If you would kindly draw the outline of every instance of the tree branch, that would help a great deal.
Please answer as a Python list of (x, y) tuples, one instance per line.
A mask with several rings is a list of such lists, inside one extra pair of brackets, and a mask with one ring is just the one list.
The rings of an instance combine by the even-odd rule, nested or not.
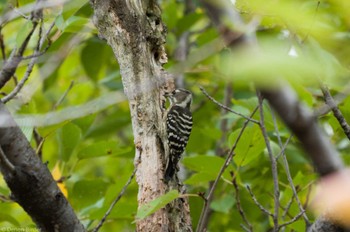
[[(210, 189), (205, 201), (200, 217), (197, 227), (197, 232), (200, 232), (205, 231), (205, 227), (208, 216), (209, 207), (208, 200), (212, 198), (215, 190), (222, 175), (232, 160), (235, 154), (235, 150), (240, 139), (247, 126), (250, 121), (250, 120), (247, 119), (244, 123), (235, 142), (230, 151), (226, 159), (224, 164), (221, 168), (213, 184)], [(257, 106), (252, 113), (250, 117), (253, 117), (258, 108)]]
[(316, 169), (322, 176), (338, 171), (344, 167), (338, 153), (330, 143), (328, 139), (324, 136), (311, 112), (305, 107), (300, 104), (294, 92), (286, 85), (285, 85), (278, 90), (263, 90), (262, 92), (264, 97), (268, 100), (275, 111), (279, 114), (282, 119), (300, 141), (302, 146), (311, 158), (314, 164)]
[(279, 224), (278, 220), (279, 218), (279, 204), (280, 206), (279, 198), (280, 194), (278, 176), (278, 171), (277, 162), (273, 154), (270, 143), (269, 137), (268, 137), (265, 125), (264, 113), (263, 108), (263, 99), (259, 91), (257, 91), (258, 101), (259, 101), (260, 123), (260, 127), (266, 146), (271, 164), (271, 168), (273, 181), (274, 191), (273, 198), (274, 196), (274, 211), (273, 215), (274, 231), (278, 232)]
[[(283, 83), (278, 89), (270, 89), (260, 90), (264, 97), (269, 101), (271, 105), (278, 113), (282, 119), (300, 141), (304, 149), (311, 158), (318, 172), (323, 176), (343, 169), (343, 164), (338, 153), (323, 134), (317, 124), (313, 114), (299, 103), (295, 95), (291, 89)], [(242, 21), (239, 15), (228, 1), (222, 0), (213, 1), (211, 0), (200, 0), (206, 9), (209, 16), (213, 21), (222, 37), (229, 46), (240, 44), (250, 45), (248, 49), (256, 48), (258, 47), (254, 33), (250, 33), (250, 37), (246, 36), (247, 28)], [(322, 219), (323, 225), (334, 225), (329, 219)], [(317, 220), (313, 226), (318, 228), (319, 224)], [(237, 29), (234, 32), (232, 28)]]
[(232, 183), (234, 187), (235, 191), (236, 195), (235, 193), (236, 206), (238, 210), (240, 215), (244, 222), (248, 227), (247, 229), (246, 227), (246, 231), (253, 231), (253, 227), (249, 221), (242, 207), (240, 199), (240, 192), (238, 184), (236, 178), (236, 177), (233, 172), (232, 175)]
[(274, 214), (273, 214), (266, 209), (260, 204), (255, 196), (252, 191), (250, 187), (249, 186), (248, 184), (246, 187), (248, 191), (254, 202), (262, 212), (271, 217), (274, 218)]
[(129, 178), (127, 182), (122, 189), (116, 198), (115, 198), (105, 214), (97, 226), (94, 228), (92, 232), (98, 232), (99, 230), (103, 225), (109, 215), (116, 204), (121, 198), (124, 194), (127, 188), (130, 184), (135, 175), (136, 171), (136, 169), (134, 169), (134, 170)]
[(332, 96), (329, 91), (329, 90), (326, 86), (322, 86), (321, 89), (323, 93), (326, 104), (329, 106), (332, 111), (335, 118), (336, 118), (343, 130), (343, 131), (350, 141), (350, 127), (343, 115), (341, 111), (339, 109)]
[(248, 117), (238, 112), (237, 112), (226, 106), (217, 101), (207, 93), (203, 87), (200, 87), (200, 89), (207, 98), (214, 103), (223, 109), (229, 112), (233, 113), (242, 117), (249, 121), (253, 122), (254, 123), (259, 124), (259, 121), (256, 120), (251, 118), (252, 117)]
[[(40, 159), (35, 152), (3, 103), (0, 102), (0, 142), (1, 154), (6, 156), (7, 163), (0, 162), (0, 169), (8, 186), (11, 190), (12, 194), (12, 199), (22, 206), (25, 211), (30, 215), (33, 220), (42, 231), (85, 231), (84, 227), (79, 221), (69, 203), (60, 190), (57, 185), (46, 165), (42, 163)], [(9, 172), (8, 168), (8, 161), (14, 170)]]

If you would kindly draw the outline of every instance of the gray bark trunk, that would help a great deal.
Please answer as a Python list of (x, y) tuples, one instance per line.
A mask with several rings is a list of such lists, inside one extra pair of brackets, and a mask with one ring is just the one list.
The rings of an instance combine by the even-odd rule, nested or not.
[[(94, 9), (94, 22), (99, 31), (99, 35), (106, 40), (112, 48), (119, 63), (125, 93), (129, 101), (136, 152), (135, 156), (136, 180), (139, 186), (138, 202), (139, 207), (164, 194), (169, 190), (169, 186), (163, 182), (165, 163), (164, 132), (163, 107), (163, 91), (170, 91), (166, 88), (173, 88), (171, 81), (167, 81), (166, 74), (163, 70), (162, 66), (167, 60), (163, 45), (165, 41), (166, 29), (161, 20), (159, 8), (155, 1), (119, 0), (98, 1), (90, 1)], [(187, 199), (177, 199), (172, 203), (143, 220), (136, 221), (137, 231), (192, 231)], [(181, 191), (181, 186), (175, 183), (171, 187)]]

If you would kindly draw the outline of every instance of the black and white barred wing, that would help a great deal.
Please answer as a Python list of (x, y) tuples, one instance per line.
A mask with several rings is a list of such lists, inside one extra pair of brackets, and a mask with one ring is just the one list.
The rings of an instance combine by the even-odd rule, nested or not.
[(166, 171), (165, 178), (167, 180), (171, 179), (177, 169), (177, 164), (180, 159), (182, 154), (184, 151), (188, 141), (192, 128), (192, 116), (190, 111), (180, 107), (175, 106), (168, 112), (167, 119), (167, 132), (169, 148), (169, 160)]

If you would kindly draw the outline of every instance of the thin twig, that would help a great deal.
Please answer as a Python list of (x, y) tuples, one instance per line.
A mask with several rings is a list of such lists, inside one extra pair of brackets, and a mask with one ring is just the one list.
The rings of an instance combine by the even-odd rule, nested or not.
[[(334, 105), (337, 106), (345, 100), (348, 96), (350, 92), (350, 84), (347, 84), (340, 93), (339, 93), (332, 97), (334, 102)], [(313, 114), (315, 118), (319, 117), (328, 113), (332, 110), (330, 106), (326, 102), (325, 104), (319, 107), (315, 110), (314, 110)]]
[(283, 208), (284, 211), (282, 215), (282, 218), (284, 221), (287, 215), (290, 216), (289, 213), (288, 214), (290, 208), (294, 201), (294, 194), (290, 199), (285, 208)]
[[(227, 135), (229, 128), (228, 123), (228, 119), (227, 117), (223, 117), (220, 122), (220, 129), (222, 133), (221, 136), (220, 140), (217, 141), (216, 145), (215, 152), (217, 156), (222, 157), (227, 153), (226, 150), (228, 150), (224, 148), (224, 144), (226, 144), (227, 139)], [(224, 97), (223, 101), (223, 105), (224, 105), (230, 108), (232, 104), (231, 102), (231, 98), (233, 94), (232, 83), (230, 82), (226, 84)], [(224, 109), (222, 109), (220, 113), (223, 116), (228, 112)]]
[[(20, 91), (23, 87), (25, 83), (28, 79), (38, 58), (38, 56), (37, 56), (40, 52), (40, 51), (43, 46), (45, 41), (48, 36), (54, 25), (54, 23), (51, 24), (49, 29), (45, 35), (44, 37), (43, 34), (43, 23), (41, 20), (41, 24), (39, 32), (39, 37), (38, 41), (37, 46), (34, 52), (33, 57), (30, 62), (27, 68), (26, 72), (24, 76), (21, 80), (16, 86), (11, 93), (10, 93), (5, 97), (1, 99), (3, 103), (5, 103), (9, 101), (15, 97)], [(49, 42), (48, 47), (50, 44)]]
[(261, 129), (268, 153), (271, 164), (272, 173), (274, 188), (274, 195), (273, 193), (274, 199), (274, 212), (273, 216), (274, 230), (276, 232), (278, 231), (279, 205), (280, 204), (279, 199), (280, 191), (279, 193), (278, 172), (277, 163), (272, 151), (269, 138), (265, 127), (264, 113), (263, 110), (263, 98), (260, 93), (261, 92), (257, 91), (258, 100), (259, 100), (260, 121), (260, 129)]
[[(300, 212), (305, 212), (305, 210), (302, 205), (297, 193), (297, 191), (293, 182), (293, 180), (290, 172), (289, 165), (285, 152), (286, 148), (290, 141), (293, 136), (293, 134), (290, 135), (290, 136), (285, 143), (286, 144), (282, 144), (277, 124), (277, 121), (274, 113), (273, 110), (270, 110), (272, 117), (274, 125), (274, 128), (277, 134), (279, 144), (281, 148), (281, 150), (280, 154), (276, 157), (276, 162), (280, 156), (282, 154), (284, 167), (289, 184), (292, 189), (293, 195), (297, 202)], [(307, 213), (303, 213), (303, 218), (306, 224), (308, 225), (311, 223), (310, 222), (306, 214)], [(287, 207), (287, 211), (289, 208), (290, 207)]]
[(112, 203), (107, 211), (99, 223), (93, 230), (93, 232), (97, 232), (102, 226), (106, 220), (109, 215), (116, 204), (121, 198), (124, 194), (127, 188), (130, 184), (136, 173), (137, 169), (135, 168), (128, 180), (127, 182), (122, 189), (118, 195)]
[(4, 38), (2, 32), (2, 28), (0, 25), (0, 47), (3, 60), (6, 61), (7, 57), (6, 56), (6, 51), (5, 47)]
[(235, 191), (236, 195), (235, 193), (236, 206), (243, 220), (248, 227), (247, 229), (245, 226), (241, 225), (241, 227), (247, 231), (253, 231), (253, 227), (252, 226), (248, 220), (244, 211), (241, 204), (240, 197), (239, 187), (237, 183), (236, 176), (235, 177), (233, 172), (232, 175), (233, 177), (232, 182), (232, 183), (234, 187)]
[(33, 136), (35, 140), (37, 146), (36, 150), (36, 154), (38, 155), (41, 160), (42, 160), (42, 151), (43, 145), (45, 141), (45, 137), (44, 139), (39, 133), (35, 127), (33, 130)]
[(12, 8), (10, 4), (10, 7), (13, 11), (15, 13), (27, 20), (30, 20), (30, 17), (21, 12), (20, 10), (13, 6)]
[(343, 131), (350, 141), (350, 127), (343, 115), (342, 113), (337, 106), (332, 96), (329, 91), (329, 90), (326, 86), (322, 86), (321, 89), (323, 93), (326, 104), (330, 107), (332, 111), (335, 118), (336, 118), (343, 130)]
[[(213, 195), (213, 194), (222, 175), (232, 160), (235, 154), (235, 149), (242, 135), (248, 124), (251, 120), (247, 119), (244, 123), (237, 138), (228, 155), (223, 166), (221, 168), (210, 190), (206, 199), (210, 199)], [(200, 217), (197, 227), (197, 232), (201, 232), (204, 231), (204, 227), (206, 219), (208, 215), (209, 203), (208, 205), (206, 201), (203, 207)], [(253, 117), (258, 108), (257, 106), (253, 111), (250, 117)]]
[(68, 88), (61, 97), (56, 103), (53, 107), (53, 110), (57, 110), (56, 109), (63, 101), (68, 94), (71, 89), (72, 89), (74, 85), (74, 81), (72, 80)]
[(203, 94), (207, 96), (207, 98), (220, 107), (230, 112), (240, 116), (254, 123), (259, 124), (259, 121), (256, 120), (251, 118), (252, 117), (248, 117), (238, 112), (237, 112), (226, 106), (217, 101), (207, 93), (203, 87), (199, 87), (200, 89), (203, 93)]
[(295, 222), (304, 214), (305, 214), (305, 211), (302, 211), (300, 212), (293, 218), (291, 220), (280, 225), (279, 226), (278, 230), (279, 230), (284, 227)]
[(246, 187), (254, 202), (262, 212), (271, 217), (274, 218), (274, 214), (273, 214), (266, 209), (260, 204), (255, 196), (252, 191), (250, 187), (248, 186), (250, 185), (246, 185)]
[(240, 224), (240, 227), (245, 231), (250, 232), (253, 230), (251, 230), (242, 224)]
[(293, 134), (292, 134), (287, 138), (286, 142), (281, 146), (280, 144), (281, 149), (280, 153), (276, 156), (276, 160), (278, 160), (281, 156), (285, 154), (285, 149), (286, 151), (287, 145), (291, 142), (289, 141), (293, 138)]
[[(193, 113), (197, 112), (198, 110), (203, 108), (204, 105), (208, 102), (207, 100), (203, 98), (194, 108), (193, 106)], [(219, 87), (217, 86), (215, 87), (214, 87), (213, 91), (212, 89), (211, 95), (215, 95), (219, 89)]]
[(40, 52), (37, 54), (33, 54), (28, 56), (22, 57), (22, 60), (26, 60), (34, 58), (39, 57), (45, 54), (46, 51), (42, 51), (44, 52)]

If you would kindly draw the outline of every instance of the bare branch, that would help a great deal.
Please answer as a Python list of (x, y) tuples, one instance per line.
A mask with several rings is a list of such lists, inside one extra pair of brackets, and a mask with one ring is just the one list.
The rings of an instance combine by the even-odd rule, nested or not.
[(70, 0), (55, 0), (47, 1), (39, 0), (40, 2), (40, 4), (36, 4), (38, 3), (36, 2), (29, 4), (26, 5), (20, 8), (21, 15), (20, 15), (16, 12), (19, 10), (13, 10), (8, 12), (1, 17), (0, 18), (0, 25), (2, 25), (9, 21), (10, 21), (19, 17), (23, 15), (28, 14), (41, 9), (48, 8), (52, 8), (63, 5), (65, 3), (69, 1)]
[(203, 87), (200, 87), (200, 89), (207, 98), (217, 105), (223, 109), (225, 109), (225, 110), (240, 116), (246, 119), (247, 120), (257, 124), (259, 124), (259, 121), (256, 120), (251, 118), (252, 117), (248, 117), (238, 112), (237, 112), (226, 106), (217, 101), (207, 93)]
[(33, 130), (33, 136), (35, 140), (37, 148), (36, 147), (36, 152), (35, 152), (39, 157), (42, 161), (42, 150), (45, 140), (46, 139), (42, 137), (39, 133), (35, 127)]
[(68, 94), (71, 89), (72, 89), (74, 85), (74, 82), (73, 79), (70, 83), (69, 87), (67, 89), (63, 94), (61, 97), (56, 103), (53, 107), (53, 110), (57, 110), (56, 109), (63, 101)]
[(279, 226), (278, 230), (279, 230), (284, 227), (295, 222), (304, 214), (305, 214), (305, 211), (302, 211), (300, 212), (293, 218), (291, 220), (280, 225)]
[[(232, 160), (235, 154), (235, 152), (234, 152), (241, 137), (250, 120), (246, 120), (243, 125), (237, 138), (228, 155), (223, 166), (221, 168), (212, 186), (209, 191), (208, 195), (206, 198), (207, 200), (211, 198), (213, 194), (222, 175)], [(207, 221), (209, 206), (206, 201), (203, 207), (199, 221), (197, 227), (197, 232), (201, 232), (205, 230), (205, 222)], [(258, 107), (256, 107), (253, 111), (250, 117), (252, 117), (255, 113), (257, 111)]]
[(2, 28), (0, 25), (0, 47), (3, 60), (6, 61), (7, 58), (6, 55), (4, 39), (2, 32)]
[(93, 232), (97, 232), (103, 225), (109, 215), (116, 204), (124, 194), (127, 188), (130, 184), (135, 175), (137, 169), (135, 168), (128, 180), (118, 195), (114, 200), (103, 217), (99, 223), (93, 230)]
[(322, 175), (326, 175), (330, 173), (335, 172), (343, 168), (343, 164), (338, 153), (330, 143), (328, 139), (324, 136), (311, 112), (299, 103), (297, 97), (286, 83), (280, 90), (274, 90), (262, 91), (263, 95), (268, 99), (271, 105), (279, 114), (282, 119), (292, 131), (299, 140), (300, 140), (303, 147), (311, 157), (318, 172)]
[(323, 93), (326, 104), (329, 106), (332, 111), (334, 116), (337, 120), (342, 128), (346, 136), (350, 139), (350, 127), (343, 115), (342, 113), (337, 106), (332, 96), (329, 91), (329, 90), (326, 86), (322, 86), (321, 89)]
[[(232, 178), (233, 177), (232, 181), (235, 191), (236, 206), (238, 210), (240, 215), (245, 223), (248, 227), (249, 228), (244, 228), (246, 231), (253, 231), (253, 227), (250, 223), (242, 207), (240, 199), (240, 192), (239, 187), (237, 183), (236, 176), (235, 177), (233, 172), (232, 174)], [(243, 228), (243, 224), (242, 226), (241, 224), (242, 228)]]
[[(54, 21), (51, 25), (49, 29), (45, 35), (43, 35), (43, 22), (41, 21), (40, 25), (39, 36), (37, 46), (34, 52), (33, 57), (30, 62), (28, 66), (24, 76), (16, 86), (13, 91), (3, 98), (0, 100), (5, 103), (9, 101), (15, 97), (20, 91), (23, 87), (25, 83), (28, 79), (29, 78), (35, 64), (36, 64), (40, 51), (44, 44), (44, 43), (52, 29), (54, 25)], [(50, 43), (47, 45), (50, 46)], [(22, 56), (21, 59), (22, 61)]]
[(273, 214), (266, 209), (260, 204), (255, 196), (252, 191), (250, 187), (249, 186), (248, 184), (246, 187), (254, 202), (262, 212), (271, 217), (274, 218), (274, 214)]
[(286, 206), (287, 207), (283, 207), (281, 205), (281, 208), (283, 208), (284, 211), (282, 215), (282, 220), (286, 220), (285, 219), (287, 215), (290, 216), (289, 213), (288, 214), (290, 208), (294, 201), (294, 194), (289, 200), (289, 201)]
[[(275, 115), (273, 111), (271, 111), (271, 113), (274, 125), (275, 131), (277, 134), (279, 144), (281, 148), (280, 154), (276, 156), (276, 161), (281, 156), (283, 157), (283, 161), (284, 167), (287, 177), (290, 186), (291, 186), (293, 193), (293, 197), (296, 199), (300, 212), (304, 212), (302, 215), (307, 226), (311, 224), (307, 216), (298, 196), (297, 191), (293, 182), (293, 180), (290, 172), (289, 167), (288, 161), (285, 152), (285, 150), (290, 141), (293, 136), (292, 134), (287, 140), (284, 145), (282, 143), (279, 132)], [(293, 202), (293, 198), (292, 198), (289, 206), (286, 207), (286, 211), (284, 215), (285, 216), (292, 202)]]
[(257, 94), (259, 102), (260, 122), (260, 128), (262, 132), (263, 138), (264, 138), (269, 157), (271, 163), (272, 177), (273, 177), (274, 191), (273, 198), (274, 196), (274, 212), (273, 217), (274, 227), (274, 231), (278, 231), (279, 206), (280, 205), (279, 198), (280, 194), (278, 178), (278, 170), (277, 163), (272, 151), (269, 138), (265, 127), (264, 113), (263, 110), (263, 99), (260, 93), (257, 90)]

